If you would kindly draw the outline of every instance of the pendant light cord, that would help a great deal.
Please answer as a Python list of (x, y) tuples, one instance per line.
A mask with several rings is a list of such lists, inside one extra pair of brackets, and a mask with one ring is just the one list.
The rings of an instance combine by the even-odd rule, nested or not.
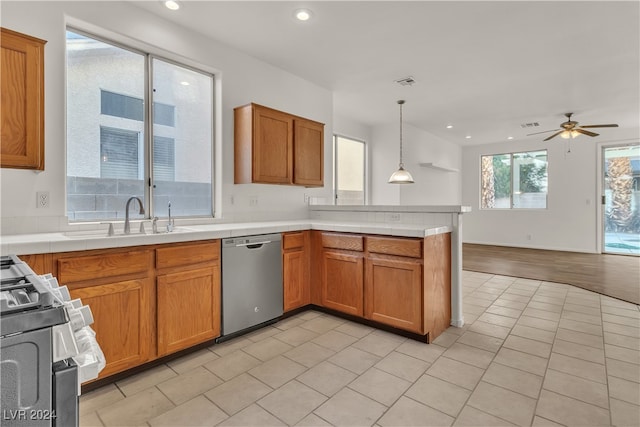
[(403, 134), (402, 121), (403, 123), (402, 116), (402, 107), (405, 101), (401, 100), (397, 102), (400, 106), (400, 159), (399, 168), (403, 168)]

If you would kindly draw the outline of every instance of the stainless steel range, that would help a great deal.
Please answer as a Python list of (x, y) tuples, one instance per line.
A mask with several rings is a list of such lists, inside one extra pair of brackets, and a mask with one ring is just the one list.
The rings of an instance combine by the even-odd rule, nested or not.
[(78, 426), (78, 372), (74, 359), (54, 360), (55, 347), (60, 341), (53, 338), (55, 328), (68, 323), (69, 319), (63, 305), (57, 302), (44, 280), (33, 272), (30, 267), (15, 256), (2, 256), (0, 260), (0, 379), (1, 383), (0, 422), (1, 426)]

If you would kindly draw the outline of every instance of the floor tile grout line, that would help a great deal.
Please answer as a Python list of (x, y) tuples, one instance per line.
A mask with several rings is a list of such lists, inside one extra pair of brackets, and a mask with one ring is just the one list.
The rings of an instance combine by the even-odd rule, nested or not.
[[(494, 354), (491, 360), (485, 369), (482, 375), (468, 396), (454, 420), (454, 425), (457, 420), (465, 406), (469, 405), (469, 403), (469, 401), (477, 389), (480, 383), (482, 383), (483, 379), (492, 363), (493, 363), (501, 348), (503, 348), (504, 343), (509, 335), (513, 327), (511, 327), (510, 329), (509, 327), (509, 332), (500, 345)], [(511, 285), (501, 294), (499, 295), (502, 295), (507, 292), (507, 291), (511, 286)], [(480, 409), (474, 407), (474, 406), (470, 405), (472, 407), (475, 409), (480, 410)], [(495, 416), (495, 415), (489, 413), (490, 415)], [(535, 415), (535, 409), (534, 411), (534, 417)], [(503, 418), (497, 417), (498, 418), (502, 419)], [(486, 280), (490, 280), (490, 277), (489, 279)], [(507, 390), (509, 389), (504, 389)], [(484, 412), (486, 411), (481, 411)]]
[[(430, 367), (442, 357), (446, 357), (447, 356), (443, 356), (444, 352), (460, 339), (460, 337), (464, 335), (467, 332), (463, 332), (463, 333), (459, 335), (455, 334), (457, 337), (454, 338), (453, 342), (451, 342), (448, 346), (444, 347), (443, 352), (436, 357), (433, 361), (434, 362), (428, 362), (418, 358), (413, 357), (412, 355), (399, 352), (398, 353), (421, 361), (427, 363), (429, 363), (429, 367), (425, 368), (425, 371), (423, 372), (423, 376), (429, 368)], [(514, 328), (517, 323), (517, 320), (523, 315), (524, 311), (528, 308), (530, 308), (529, 305), (530, 304), (534, 301), (534, 299), (540, 290), (540, 286), (538, 286), (536, 291), (532, 294), (529, 296), (527, 296), (527, 304), (522, 310), (521, 316), (517, 318), (516, 321), (513, 326), (509, 327), (504, 327), (509, 329), (509, 333), (507, 335), (504, 339), (504, 342), (510, 336), (512, 336), (512, 332)], [(606, 305), (602, 304), (602, 295), (599, 300), (600, 304), (600, 318), (601, 320), (600, 325), (596, 325), (592, 323), (587, 322), (583, 322), (580, 320), (576, 320), (570, 319), (575, 322), (588, 324), (591, 325), (600, 326), (602, 329), (606, 323), (608, 323), (617, 324), (613, 322), (605, 322), (604, 320), (604, 316), (602, 315), (606, 314), (602, 311), (602, 308)], [(503, 294), (496, 294), (495, 293), (496, 297), (489, 306), (489, 307), (484, 308), (483, 306), (484, 310), (481, 315), (477, 316), (470, 324), (474, 323), (476, 319), (480, 317), (489, 310), (491, 306), (495, 304), (495, 303), (500, 297), (502, 295), (508, 291), (510, 289), (511, 285), (507, 287), (506, 287), (502, 293)], [(356, 347), (360, 350), (374, 355), (382, 360), (388, 356), (393, 352), (396, 352), (398, 347), (403, 344), (402, 343), (398, 343), (390, 352), (387, 353), (383, 356), (378, 356), (378, 355), (367, 350), (366, 350)], [(596, 347), (591, 346), (593, 345), (588, 344), (578, 343), (574, 343), (570, 341), (566, 341), (573, 344), (581, 345), (599, 350), (603, 350), (603, 351), (605, 355), (605, 359), (604, 364), (606, 369), (608, 364), (607, 361), (606, 353), (603, 349)], [(561, 313), (565, 311), (574, 311), (569, 308), (565, 307), (565, 304), (572, 304), (576, 301), (567, 298), (568, 294), (564, 296), (564, 302), (563, 306), (562, 307), (563, 311)], [(546, 374), (549, 370), (556, 371), (553, 369), (549, 368), (549, 364), (551, 356), (555, 352), (551, 352), (549, 356), (547, 358), (547, 365), (545, 369), (545, 374), (542, 378), (546, 378)], [(554, 341), (554, 344), (557, 339), (557, 334), (559, 330), (562, 330), (566, 328), (560, 328), (559, 325), (557, 326), (554, 333), (554, 338), (553, 343)], [(588, 402), (586, 402), (571, 396), (566, 396), (569, 398), (574, 399), (578, 401), (584, 402), (586, 404), (597, 407), (599, 406)], [(374, 332), (375, 331), (370, 331), (369, 333), (362, 337), (351, 336), (356, 339), (356, 343), (357, 342), (367, 336)], [(495, 357), (502, 347), (504, 345), (501, 345), (498, 349), (494, 355), (490, 364), (495, 362)], [(116, 387), (120, 393), (125, 396), (123, 398), (130, 397), (125, 395), (121, 388), (116, 384)], [(617, 346), (612, 344), (607, 344), (613, 347), (619, 348), (623, 350), (627, 350), (627, 349), (626, 347)], [(174, 369), (170, 366), (166, 366), (173, 372), (177, 375), (181, 375)], [(206, 349), (210, 351), (214, 354), (219, 357), (223, 357), (218, 354), (213, 350), (213, 349), (210, 348)], [(610, 376), (607, 368), (606, 372), (607, 382), (607, 389), (609, 386), (608, 379)], [(304, 365), (303, 365), (306, 369), (302, 372), (298, 375), (301, 375), (308, 371), (310, 368)], [(594, 381), (589, 378), (585, 378), (581, 377), (578, 375), (572, 375), (574, 376), (589, 381)], [(489, 280), (484, 280), (486, 281), (478, 285), (476, 289), (477, 289), (483, 286)], [(392, 373), (386, 372), (389, 374), (395, 377), (395, 378), (399, 378), (406, 381), (406, 379), (405, 378), (401, 378), (397, 376)], [(357, 375), (354, 379), (350, 384), (354, 381), (355, 381), (363, 374), (355, 374)], [(98, 419), (101, 423), (103, 422), (101, 418), (97, 413), (97, 411), (95, 411)], [(328, 332), (335, 329), (341, 325), (339, 324), (338, 324), (328, 331), (326, 332)], [(293, 349), (305, 343), (300, 343), (302, 344), (294, 345), (292, 346), (292, 350)], [(248, 345), (255, 343), (260, 342), (261, 340), (259, 341), (252, 341), (246, 345)], [(610, 402), (612, 398), (608, 393), (609, 405), (610, 407)], [(534, 341), (538, 341), (536, 340), (531, 338), (525, 337), (521, 337), (524, 338), (529, 339)], [(282, 354), (278, 354), (290, 360), (286, 355), (285, 357), (283, 352)], [(266, 363), (268, 360), (264, 361), (260, 360), (260, 364)], [(265, 337), (262, 339), (265, 339), (273, 336), (273, 334)], [(496, 314), (496, 316), (501, 316), (506, 318), (509, 316), (503, 316), (499, 314)], [(376, 367), (376, 364), (380, 362), (378, 361), (377, 363), (371, 366), (368, 370), (372, 367)], [(609, 410), (610, 420), (612, 416), (611, 410)], [(354, 390), (349, 387), (349, 389), (355, 392), (356, 393), (360, 393), (355, 390)], [(630, 326), (623, 323), (619, 325), (623, 326)], [(575, 313), (579, 313), (589, 315), (591, 315), (587, 313), (577, 312)], [(307, 342), (311, 342), (311, 341), (316, 338), (312, 338), (311, 340), (304, 341)], [(580, 360), (585, 360), (592, 363), (591, 360), (582, 359)], [(156, 386), (162, 383), (160, 383), (157, 384), (152, 387), (159, 388)], [(405, 396), (403, 392), (398, 399), (403, 396)], [(493, 325), (498, 326), (505, 326), (497, 324), (493, 324)], [(590, 334), (586, 333), (586, 334), (595, 336), (599, 336), (598, 335)], [(479, 382), (482, 382), (482, 378), (476, 385), (476, 389)], [(592, 306), (588, 305), (584, 307), (587, 307), (592, 308)], [(237, 351), (241, 351), (245, 348), (240, 348), (242, 349), (236, 350)], [(543, 311), (547, 311), (546, 310), (538, 308), (536, 308)], [(280, 332), (277, 333), (283, 332), (284, 331), (278, 328)], [(472, 345), (471, 346), (473, 347), (482, 349), (480, 347), (476, 347)], [(487, 368), (483, 370), (485, 371), (485, 375), (488, 368)], [(515, 393), (522, 394), (511, 390), (509, 390)], [(164, 396), (168, 398), (162, 391), (161, 392)], [(615, 315), (614, 313), (606, 313), (608, 314)], [(540, 392), (537, 399), (539, 402), (539, 398)], [(619, 334), (618, 335), (625, 336), (627, 335)], [(522, 353), (529, 354), (531, 353), (523, 352)], [(283, 342), (283, 341), (276, 338), (279, 341)], [(466, 363), (464, 362), (458, 361), (458, 362), (462, 363)], [(543, 385), (540, 389), (544, 389)], [(291, 345), (290, 344), (285, 342), (285, 344)], [(544, 320), (548, 320), (550, 319), (546, 319), (542, 318)], [(604, 340), (604, 333), (602, 336)], [(415, 384), (415, 381), (412, 383), (410, 384)], [(633, 351), (633, 349), (628, 349), (629, 350)], [(216, 374), (212, 372), (213, 376), (214, 375)], [(480, 292), (483, 289), (479, 289)], [(199, 365), (203, 367), (203, 364)], [(169, 379), (165, 381), (169, 381), (171, 379)], [(558, 394), (562, 395), (564, 394), (560, 393)], [(433, 409), (437, 411), (437, 409), (433, 408)], [(313, 411), (309, 412), (313, 414)], [(408, 389), (407, 390), (412, 386), (410, 385)], [(554, 391), (553, 391), (551, 392), (558, 393)], [(279, 356), (277, 355), (273, 357), (275, 357)], [(534, 418), (535, 416), (535, 411), (534, 413)], [(253, 375), (249, 374), (250, 375), (253, 377)], [(168, 400), (172, 402), (173, 403), (170, 399)], [(464, 405), (461, 407), (464, 408)], [(560, 341), (564, 341), (566, 340), (562, 340)], [(519, 350), (515, 350), (513, 351), (517, 351)], [(274, 358), (272, 357), (273, 358), (269, 359), (270, 360)], [(561, 372), (563, 371), (559, 371), (557, 372)], [(418, 377), (417, 381), (420, 377)], [(288, 330), (287, 328), (285, 331)], [(292, 361), (296, 362), (295, 360)], [(196, 367), (193, 368), (197, 368), (197, 365)], [(348, 387), (348, 384), (347, 386), (344, 387)], [(385, 406), (387, 405), (382, 404)], [(537, 307), (532, 307), (535, 308)], [(613, 311), (615, 310), (610, 310)], [(308, 319), (311, 320), (313, 319)], [(316, 331), (311, 331), (314, 332)], [(614, 334), (616, 333), (611, 333)], [(491, 335), (486, 335), (489, 336)], [(559, 354), (561, 353), (556, 353)], [(331, 357), (330, 355), (329, 358)], [(469, 365), (472, 366), (474, 365)], [(518, 368), (513, 368), (516, 369)], [(456, 383), (451, 383), (454, 384)], [(501, 386), (496, 386), (499, 387)], [(142, 391), (144, 390), (139, 390)], [(326, 397), (329, 398), (331, 397)], [(397, 403), (397, 398), (396, 401)], [(467, 404), (466, 402), (465, 405)]]
[[(536, 399), (535, 407), (534, 412), (534, 418), (535, 418), (542, 393), (543, 390), (552, 391), (545, 388), (545, 383), (547, 379), (547, 373), (550, 369), (549, 366), (551, 358), (554, 353), (553, 349), (557, 340), (558, 340), (557, 335), (558, 329), (560, 329), (560, 321), (558, 321), (558, 326), (554, 333), (554, 337), (551, 349), (551, 351), (546, 363), (545, 370), (542, 383)], [(564, 312), (567, 299), (568, 293), (563, 300), (561, 315), (561, 319)], [(554, 420), (550, 420), (554, 422), (559, 422)], [(570, 398), (570, 396), (565, 396)]]
[(603, 345), (603, 358), (605, 374), (607, 397), (609, 420), (610, 425), (613, 425), (613, 415), (611, 409), (611, 393), (609, 381), (608, 369), (607, 362), (607, 358), (605, 342), (604, 317), (602, 311), (602, 296), (598, 297), (599, 304), (600, 314), (603, 336), (602, 335)]
[[(544, 388), (544, 383), (546, 378), (546, 374), (549, 369), (549, 365), (552, 353), (554, 352), (551, 350), (549, 355), (546, 359), (545, 373), (543, 377), (542, 376), (543, 380), (540, 389), (538, 392), (538, 396), (537, 396), (533, 414), (533, 418), (535, 418), (537, 410), (537, 408), (542, 390), (547, 390), (547, 389)], [(595, 405), (589, 402), (586, 402), (576, 398), (572, 396), (568, 396), (564, 395), (566, 397), (571, 398), (596, 407), (600, 407), (601, 408), (599, 405)], [(477, 383), (475, 388), (474, 387), (474, 392), (480, 382), (482, 382), (484, 377), (485, 376), (488, 369), (488, 366), (486, 370), (485, 368), (485, 372), (478, 383)], [(607, 391), (608, 395), (607, 396), (609, 404), (610, 408), (610, 400), (611, 398), (608, 392), (609, 388), (608, 381), (607, 379)], [(505, 389), (510, 391), (530, 398), (530, 397), (516, 391), (508, 389)], [(554, 331), (554, 341), (553, 341), (555, 344), (557, 334), (557, 330), (560, 328), (558, 326), (555, 333)], [(504, 342), (503, 343), (495, 354), (496, 355), (497, 355), (500, 349), (504, 347)], [(605, 409), (609, 412), (610, 420), (611, 422), (611, 412), (609, 408), (607, 408)], [(511, 334), (511, 330), (504, 340), (505, 341)], [(563, 305), (563, 312), (564, 310), (564, 306), (566, 303), (566, 298), (563, 300), (565, 301)], [(490, 364), (495, 362), (495, 360), (495, 355), (491, 362)], [(501, 388), (505, 388), (494, 384), (493, 385)], [(510, 349), (514, 351), (518, 351), (520, 350)], [(521, 353), (529, 354), (531, 353), (522, 352)], [(466, 404), (465, 402), (465, 405), (469, 404), (468, 403), (468, 399)], [(558, 393), (559, 395), (563, 395), (562, 393)], [(531, 423), (534, 422), (532, 418)], [(496, 363), (500, 364), (501, 363), (497, 362), (494, 363)], [(469, 399), (471, 396), (470, 394)], [(605, 359), (606, 361), (606, 356)], [(522, 371), (525, 372), (527, 371)]]
[[(253, 404), (256, 404), (268, 413), (273, 416), (280, 421), (285, 425), (290, 425), (268, 409), (260, 404), (259, 401), (274, 393), (279, 390), (283, 387), (292, 382), (296, 380), (297, 376), (287, 382), (281, 386), (272, 390), (272, 391), (258, 399), (254, 401), (254, 402), (247, 406), (247, 408)], [(319, 407), (327, 401), (328, 399), (313, 409), (299, 420), (295, 423), (298, 423), (307, 416), (315, 411)]]
[[(544, 382), (546, 378), (546, 372), (548, 368), (551, 357), (551, 355), (553, 348), (553, 343), (551, 347), (550, 353), (546, 360), (544, 375), (542, 377), (542, 381), (540, 385), (540, 389), (538, 391), (533, 410), (531, 419), (530, 420), (529, 425), (532, 425), (536, 415), (541, 394), (544, 387)], [(527, 304), (527, 308), (535, 295), (534, 293)], [(557, 334), (557, 326), (554, 332), (554, 341), (555, 343), (555, 338)], [(563, 300), (563, 307), (566, 300), (566, 294)], [(539, 285), (536, 290), (536, 292), (539, 288)], [(559, 320), (558, 322), (557, 322), (559, 327)]]

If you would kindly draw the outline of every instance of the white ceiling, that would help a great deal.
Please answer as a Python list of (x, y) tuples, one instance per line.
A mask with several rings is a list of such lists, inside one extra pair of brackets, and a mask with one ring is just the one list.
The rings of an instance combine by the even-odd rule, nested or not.
[[(332, 90), (334, 94), (334, 113), (369, 125), (398, 122), (397, 99), (406, 99), (404, 114), (405, 122), (460, 145), (499, 142), (511, 135), (517, 140), (532, 132), (554, 129), (565, 120), (563, 112), (575, 112), (574, 119), (583, 124), (618, 123), (622, 129), (639, 128), (640, 117), (640, 2), (584, 1), (468, 1), (182, 1), (180, 11), (170, 12), (158, 1), (136, 1), (136, 5)], [(313, 19), (303, 23), (293, 19), (293, 10), (305, 6), (313, 11)], [(411, 86), (400, 86), (393, 81), (411, 75), (417, 82)], [(601, 129), (599, 138), (614, 136), (621, 129)], [(520, 123), (540, 122), (539, 128), (522, 129)], [(527, 137), (542, 140), (546, 135)]]

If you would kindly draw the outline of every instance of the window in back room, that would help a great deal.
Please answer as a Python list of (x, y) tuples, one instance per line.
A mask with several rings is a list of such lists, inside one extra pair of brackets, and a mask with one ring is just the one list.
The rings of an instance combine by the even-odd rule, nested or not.
[(125, 203), (129, 197), (136, 196), (143, 200), (148, 217), (168, 215), (167, 205), (171, 201), (173, 217), (211, 217), (213, 213), (213, 75), (68, 28), (66, 39), (67, 60), (67, 214), (70, 221), (96, 220), (111, 220), (124, 218)]
[(481, 156), (480, 199), (480, 209), (545, 209), (547, 205), (548, 174), (547, 170), (548, 162), (546, 150)]
[(365, 142), (337, 135), (334, 135), (335, 159), (335, 192), (334, 196), (337, 205), (365, 205), (366, 171), (365, 163), (366, 157)]

